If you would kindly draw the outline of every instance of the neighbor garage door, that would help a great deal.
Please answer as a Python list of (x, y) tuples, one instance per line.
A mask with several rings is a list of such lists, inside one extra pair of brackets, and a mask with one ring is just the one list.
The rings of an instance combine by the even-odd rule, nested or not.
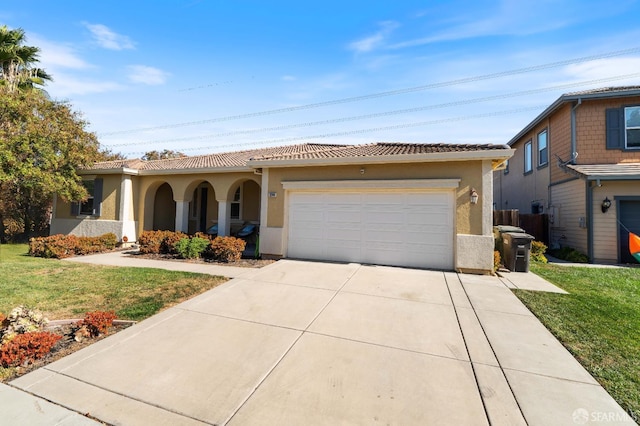
[(366, 190), (351, 192), (290, 192), (288, 203), (288, 257), (310, 259), (443, 269), (453, 269), (453, 238), (454, 202), (453, 191), (431, 191), (409, 192), (390, 191), (384, 192)]

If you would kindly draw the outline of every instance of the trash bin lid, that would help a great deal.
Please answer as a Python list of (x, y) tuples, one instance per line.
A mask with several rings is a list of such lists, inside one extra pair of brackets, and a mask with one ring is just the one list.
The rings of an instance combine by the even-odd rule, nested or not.
[(512, 240), (520, 239), (529, 240), (535, 240), (535, 237), (529, 234), (524, 233), (520, 232), (507, 232), (506, 235), (509, 235)]
[(516, 232), (523, 233), (524, 231), (525, 230), (519, 227), (508, 225), (496, 225), (498, 226), (493, 226), (501, 233), (512, 232)]

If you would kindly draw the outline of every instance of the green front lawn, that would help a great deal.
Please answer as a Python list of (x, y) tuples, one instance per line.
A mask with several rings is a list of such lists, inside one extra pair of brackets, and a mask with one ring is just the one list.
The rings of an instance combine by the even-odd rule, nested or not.
[(608, 269), (577, 267), (566, 267), (549, 264), (532, 264), (531, 270), (570, 293), (569, 295), (519, 290), (514, 292), (541, 321), (568, 349), (576, 358), (635, 419), (640, 419), (640, 268)]
[(16, 306), (23, 305), (41, 310), (50, 319), (59, 319), (83, 317), (85, 312), (99, 310), (114, 311), (119, 319), (141, 320), (154, 314), (163, 309), (178, 303), (225, 282), (226, 278), (199, 274), (142, 268), (111, 267), (80, 264), (59, 260), (35, 258), (26, 255), (28, 249), (27, 245), (0, 245), (0, 312), (6, 315)]

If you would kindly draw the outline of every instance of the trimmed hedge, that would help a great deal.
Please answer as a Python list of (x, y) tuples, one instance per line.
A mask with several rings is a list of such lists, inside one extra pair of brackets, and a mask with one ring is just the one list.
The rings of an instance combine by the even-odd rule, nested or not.
[(118, 242), (115, 234), (108, 233), (97, 237), (80, 237), (73, 235), (64, 235), (60, 234), (47, 237), (43, 237), (31, 238), (29, 242), (29, 255), (36, 257), (53, 258), (61, 259), (77, 255), (83, 255), (103, 252), (111, 250), (115, 248)]
[[(246, 245), (244, 240), (234, 237), (223, 237), (219, 236), (212, 239), (209, 235), (202, 233), (196, 233), (192, 238), (183, 232), (165, 231), (145, 231), (137, 238), (141, 253), (150, 254), (168, 254), (177, 255), (184, 258), (195, 258), (200, 257), (225, 263), (240, 260)], [(200, 249), (204, 246), (204, 252)]]

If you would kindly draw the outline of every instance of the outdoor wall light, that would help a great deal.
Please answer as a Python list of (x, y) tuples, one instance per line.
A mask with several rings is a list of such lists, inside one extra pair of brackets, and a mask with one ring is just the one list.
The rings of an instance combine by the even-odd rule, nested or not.
[(364, 174), (365, 172), (365, 168), (361, 168), (360, 170), (360, 174)]
[(470, 200), (471, 204), (477, 204), (479, 196), (477, 192), (474, 188), (472, 188), (470, 194)]
[(602, 213), (606, 213), (609, 208), (611, 207), (611, 201), (610, 201), (607, 196), (603, 201), (601, 207)]

